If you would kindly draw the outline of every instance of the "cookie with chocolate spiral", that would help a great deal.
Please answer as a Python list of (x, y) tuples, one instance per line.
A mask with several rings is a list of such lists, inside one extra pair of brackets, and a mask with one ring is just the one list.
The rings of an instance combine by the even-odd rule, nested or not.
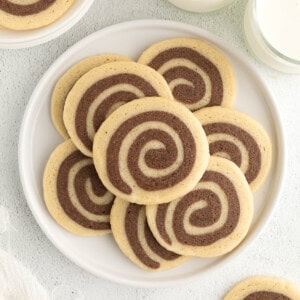
[(113, 62), (93, 69), (81, 77), (76, 83), (67, 96), (63, 114), (63, 118), (65, 126), (69, 135), (79, 150), (84, 154), (88, 156), (92, 156), (92, 147), (95, 134), (105, 119), (115, 110), (122, 105), (136, 99), (153, 96), (160, 96), (173, 100), (172, 94), (166, 82), (162, 76), (149, 67), (133, 62)]
[(38, 28), (46, 26), (52, 23), (58, 19), (66, 13), (74, 3), (74, 0), (38, 0), (34, 1), (30, 0), (0, 0), (0, 24), (9, 29), (18, 30), (29, 30)]
[(156, 240), (151, 232), (147, 223), (146, 217), (145, 206), (131, 203), (128, 202), (119, 198), (116, 198), (111, 213), (111, 224), (113, 236), (121, 251), (134, 263), (140, 267), (148, 271), (159, 271), (173, 268), (186, 261), (189, 258), (178, 255), (163, 248)]
[(151, 230), (158, 242), (164, 247), (169, 250), (182, 255), (204, 257), (214, 257), (226, 254), (239, 245), (246, 235), (250, 226), (253, 214), (253, 197), (248, 184), (240, 169), (233, 163), (223, 158), (211, 157), (208, 167), (201, 180), (192, 190), (184, 196), (167, 204), (155, 205), (147, 206), (146, 211), (148, 223)]
[(45, 169), (43, 181), (44, 197), (46, 205), (50, 213), (57, 223), (72, 233), (85, 236), (91, 236), (102, 235), (110, 232), (110, 212), (115, 196), (106, 189), (100, 180), (95, 169), (92, 159), (83, 155), (74, 145), (70, 139), (57, 147), (51, 155)]
[(116, 54), (102, 54), (88, 57), (80, 61), (75, 64), (70, 68), (60, 77), (55, 86), (53, 92), (51, 102), (51, 115), (53, 123), (55, 127), (60, 134), (65, 140), (70, 138), (64, 125), (63, 120), (63, 112), (65, 104), (66, 99), (68, 94), (76, 82), (86, 73), (92, 69), (99, 66), (109, 63), (117, 61), (130, 61), (131, 59), (125, 56)]
[(99, 176), (106, 187), (117, 196), (127, 201), (139, 204), (156, 204), (169, 202), (189, 192), (198, 182), (206, 169), (209, 158), (209, 153), (207, 139), (200, 123), (194, 115), (186, 108), (175, 101), (157, 97), (151, 97), (133, 101), (119, 108), (106, 119), (95, 136), (93, 151), (93, 158)]
[(270, 139), (262, 126), (255, 120), (245, 114), (229, 108), (217, 107), (212, 107), (196, 111), (195, 115), (202, 124), (208, 139), (211, 155), (225, 158), (234, 162), (242, 171), (245, 175), (248, 182), (254, 193), (264, 182), (270, 170), (272, 158), (272, 147)]
[(197, 110), (203, 107), (220, 105), (223, 106), (232, 106), (235, 99), (236, 91), (235, 75), (232, 66), (226, 57), (218, 50), (203, 40), (187, 38), (175, 38), (177, 39), (166, 40), (155, 44), (148, 48), (141, 56), (138, 61), (153, 68), (161, 74), (167, 81), (173, 93), (174, 99), (185, 105), (188, 108), (193, 111)]
[(282, 278), (262, 276), (255, 276), (246, 279), (240, 282), (233, 287), (224, 298), (224, 300), (295, 300), (300, 299), (300, 287), (288, 280)]

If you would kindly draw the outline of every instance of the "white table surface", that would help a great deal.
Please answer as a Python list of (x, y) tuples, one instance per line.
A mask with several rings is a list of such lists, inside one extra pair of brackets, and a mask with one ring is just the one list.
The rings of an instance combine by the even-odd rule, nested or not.
[[(300, 136), (299, 132), (300, 108), (300, 76), (280, 74), (261, 65), (251, 54), (245, 43), (243, 35), (243, 17), (246, 1), (238, 0), (231, 6), (213, 13), (200, 15), (182, 11), (174, 7), (165, 0), (95, 0), (94, 6), (74, 28), (55, 40), (43, 45), (29, 49), (19, 50), (0, 50), (0, 204), (8, 208), (13, 226), (16, 230), (12, 234), (12, 249), (16, 257), (38, 277), (40, 281), (50, 292), (60, 285), (67, 286), (74, 292), (70, 299), (75, 299), (76, 294), (81, 294), (83, 299), (197, 299), (208, 300), (221, 299), (225, 292), (236, 282), (248, 276), (259, 274), (282, 276), (300, 283), (300, 172)], [(92, 276), (75, 265), (62, 255), (48, 240), (35, 221), (26, 203), (19, 179), (17, 155), (19, 129), (24, 111), (31, 94), (40, 78), (56, 58), (72, 45), (91, 33), (110, 25), (125, 21), (145, 18), (166, 19), (189, 23), (206, 29), (225, 39), (246, 56), (258, 69), (274, 92), (281, 114), (286, 135), (288, 159), (287, 174), (279, 204), (270, 222), (257, 240), (232, 263), (223, 270), (215, 271), (211, 277), (170, 288), (156, 289), (139, 289), (123, 286)]]

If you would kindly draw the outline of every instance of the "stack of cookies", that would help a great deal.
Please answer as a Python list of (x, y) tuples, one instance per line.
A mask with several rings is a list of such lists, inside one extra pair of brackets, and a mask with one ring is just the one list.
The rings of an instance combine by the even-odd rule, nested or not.
[(49, 158), (44, 175), (44, 196), (49, 212), (60, 225), (72, 233), (85, 236), (96, 236), (112, 232), (114, 238), (121, 251), (137, 265), (146, 270), (157, 271), (172, 268), (193, 257), (216, 257), (230, 252), (240, 244), (247, 234), (253, 217), (253, 194), (264, 182), (270, 169), (272, 153), (270, 140), (261, 125), (248, 116), (231, 108), (235, 100), (236, 84), (232, 66), (222, 53), (204, 41), (187, 38), (179, 38), (160, 42), (145, 50), (137, 62), (120, 55), (101, 55), (86, 58), (75, 65), (60, 78), (53, 91), (51, 112), (54, 125), (66, 141), (57, 147)]

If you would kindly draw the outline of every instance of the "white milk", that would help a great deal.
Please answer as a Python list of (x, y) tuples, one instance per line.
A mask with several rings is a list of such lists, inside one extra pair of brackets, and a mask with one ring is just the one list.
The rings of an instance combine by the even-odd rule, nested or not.
[(256, 3), (256, 8), (258, 23), (265, 38), (271, 45), (275, 49), (282, 54), (290, 58), (300, 61), (300, 0), (258, 0)]
[(182, 9), (189, 11), (196, 12), (206, 12), (218, 9), (228, 4), (234, 0), (168, 0), (168, 1)]

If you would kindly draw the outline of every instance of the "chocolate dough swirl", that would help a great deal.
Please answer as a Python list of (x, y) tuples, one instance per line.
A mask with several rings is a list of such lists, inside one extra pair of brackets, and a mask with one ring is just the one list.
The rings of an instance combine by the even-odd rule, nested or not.
[[(113, 202), (114, 196), (108, 192), (99, 179), (93, 164), (92, 159), (86, 157), (77, 150), (70, 154), (62, 163), (59, 168), (57, 180), (57, 193), (58, 199), (64, 211), (72, 220), (86, 228), (97, 230), (110, 230), (110, 225), (109, 221), (102, 222), (91, 220), (82, 214), (74, 205), (72, 201), (72, 197), (75, 197), (85, 211), (89, 214), (99, 216), (109, 216)], [(91, 200), (89, 195), (91, 193), (100, 198), (106, 197), (105, 204), (97, 204)], [(70, 178), (75, 166), (81, 162), (86, 162), (78, 169), (73, 182), (70, 182)], [(88, 182), (91, 182), (91, 191), (87, 191)], [(70, 190), (70, 185), (74, 187), (75, 195)]]
[(183, 148), (183, 160), (177, 168), (172, 172), (163, 176), (155, 177), (146, 176), (139, 166), (139, 159), (143, 148), (149, 141), (157, 141), (163, 144), (165, 148), (155, 149), (151, 149), (146, 152), (144, 159), (147, 166), (153, 169), (161, 170), (169, 167), (176, 162), (178, 151), (174, 139), (169, 133), (157, 128), (158, 129), (149, 128), (145, 125), (145, 130), (132, 141), (127, 156), (123, 155), (121, 157), (127, 157), (126, 162), (128, 170), (138, 186), (144, 190), (149, 191), (157, 191), (172, 187), (180, 182), (188, 176), (194, 165), (196, 158), (196, 145), (192, 134), (189, 129), (182, 120), (178, 117), (170, 113), (162, 111), (149, 111), (134, 116), (123, 122), (114, 133), (111, 138), (106, 151), (107, 160), (106, 164), (107, 172), (110, 181), (117, 189), (126, 194), (131, 194), (132, 190), (122, 177), (120, 170), (119, 156), (122, 144), (127, 135), (138, 126), (150, 122), (156, 122), (168, 125), (179, 137)]
[[(245, 147), (248, 153), (247, 154), (249, 162), (248, 163), (248, 167), (245, 172), (245, 176), (249, 184), (258, 176), (261, 168), (261, 153), (258, 145), (254, 138), (250, 134), (244, 130), (232, 124), (219, 122), (221, 123), (214, 123), (208, 124), (203, 126), (205, 132), (208, 137), (213, 134), (225, 134), (233, 137), (240, 141)], [(232, 142), (222, 138), (216, 141), (209, 144), (210, 152), (211, 156), (219, 152), (225, 152), (229, 156), (230, 160), (234, 162), (237, 166), (241, 167), (242, 161), (242, 154), (240, 149)]]
[[(174, 80), (183, 79), (184, 81), (178, 83), (173, 89), (173, 95), (175, 99), (184, 104), (191, 104), (200, 103), (201, 101), (208, 91), (207, 89), (210, 89), (210, 97), (209, 102), (204, 106), (214, 106), (221, 105), (223, 98), (223, 83), (221, 75), (217, 67), (207, 58), (191, 48), (183, 47), (176, 47), (164, 51), (158, 54), (148, 65), (158, 71), (166, 63), (174, 59), (184, 59), (193, 63), (203, 71), (209, 79), (210, 83), (210, 87), (206, 86), (205, 82), (200, 73), (184, 65), (175, 65), (162, 73), (163, 76), (169, 84)], [(195, 109), (199, 109), (202, 105)]]
[(291, 298), (284, 295), (280, 293), (273, 292), (267, 291), (259, 291), (257, 292), (251, 293), (251, 294), (244, 298), (244, 300), (292, 300)]
[(31, 4), (27, 4), (23, 5), (14, 3), (12, 1), (6, 0), (0, 0), (0, 10), (2, 10), (12, 15), (19, 16), (27, 16), (37, 14), (47, 9), (57, 1), (55, 0), (40, 0), (36, 2)]
[[(156, 240), (150, 230), (145, 217), (142, 227), (139, 223), (139, 219), (142, 213), (145, 214), (144, 210), (145, 210), (144, 206), (139, 205), (130, 203), (132, 204), (128, 204), (125, 220), (125, 230), (128, 241), (133, 251), (139, 260), (144, 264), (150, 268), (154, 269), (158, 269), (160, 267), (160, 263), (153, 258), (143, 246), (144, 241), (152, 251), (164, 260), (171, 261), (176, 259), (180, 256), (174, 253), (167, 250), (160, 245)], [(143, 231), (142, 235), (145, 240), (141, 242), (139, 235), (139, 230)]]
[[(178, 202), (172, 215), (172, 222), (170, 225), (178, 241), (184, 245), (199, 246), (205, 246), (210, 245), (223, 238), (231, 234), (235, 229), (238, 223), (240, 214), (240, 206), (238, 197), (234, 186), (228, 178), (219, 172), (211, 171), (207, 171), (201, 180), (202, 183), (211, 182), (217, 184), (225, 194), (228, 207), (228, 212), (225, 223), (214, 231), (202, 234), (190, 234), (186, 232), (184, 220), (188, 209), (198, 202), (205, 201), (207, 205), (203, 208), (194, 210), (187, 221), (194, 226), (201, 228), (213, 226), (220, 218), (224, 214), (220, 199), (216, 192), (207, 188), (196, 188), (181, 199)], [(167, 232), (166, 225), (167, 212), (170, 204), (159, 205), (156, 214), (156, 226), (160, 235), (167, 244), (171, 245), (171, 240)]]
[[(83, 95), (77, 108), (75, 119), (76, 132), (83, 144), (92, 152), (92, 148), (93, 142), (89, 136), (87, 129), (87, 118), (90, 107), (97, 97), (113, 86), (125, 84), (133, 86), (142, 92), (145, 97), (158, 96), (158, 93), (149, 82), (138, 76), (133, 74), (127, 74), (119, 74), (107, 77), (93, 84)], [(114, 92), (108, 96), (100, 103), (95, 112), (93, 118), (93, 125), (95, 132), (97, 131), (110, 112), (112, 108), (119, 104), (123, 104), (135, 99), (139, 99), (140, 96), (131, 91), (122, 90), (121, 85), (119, 91)]]

